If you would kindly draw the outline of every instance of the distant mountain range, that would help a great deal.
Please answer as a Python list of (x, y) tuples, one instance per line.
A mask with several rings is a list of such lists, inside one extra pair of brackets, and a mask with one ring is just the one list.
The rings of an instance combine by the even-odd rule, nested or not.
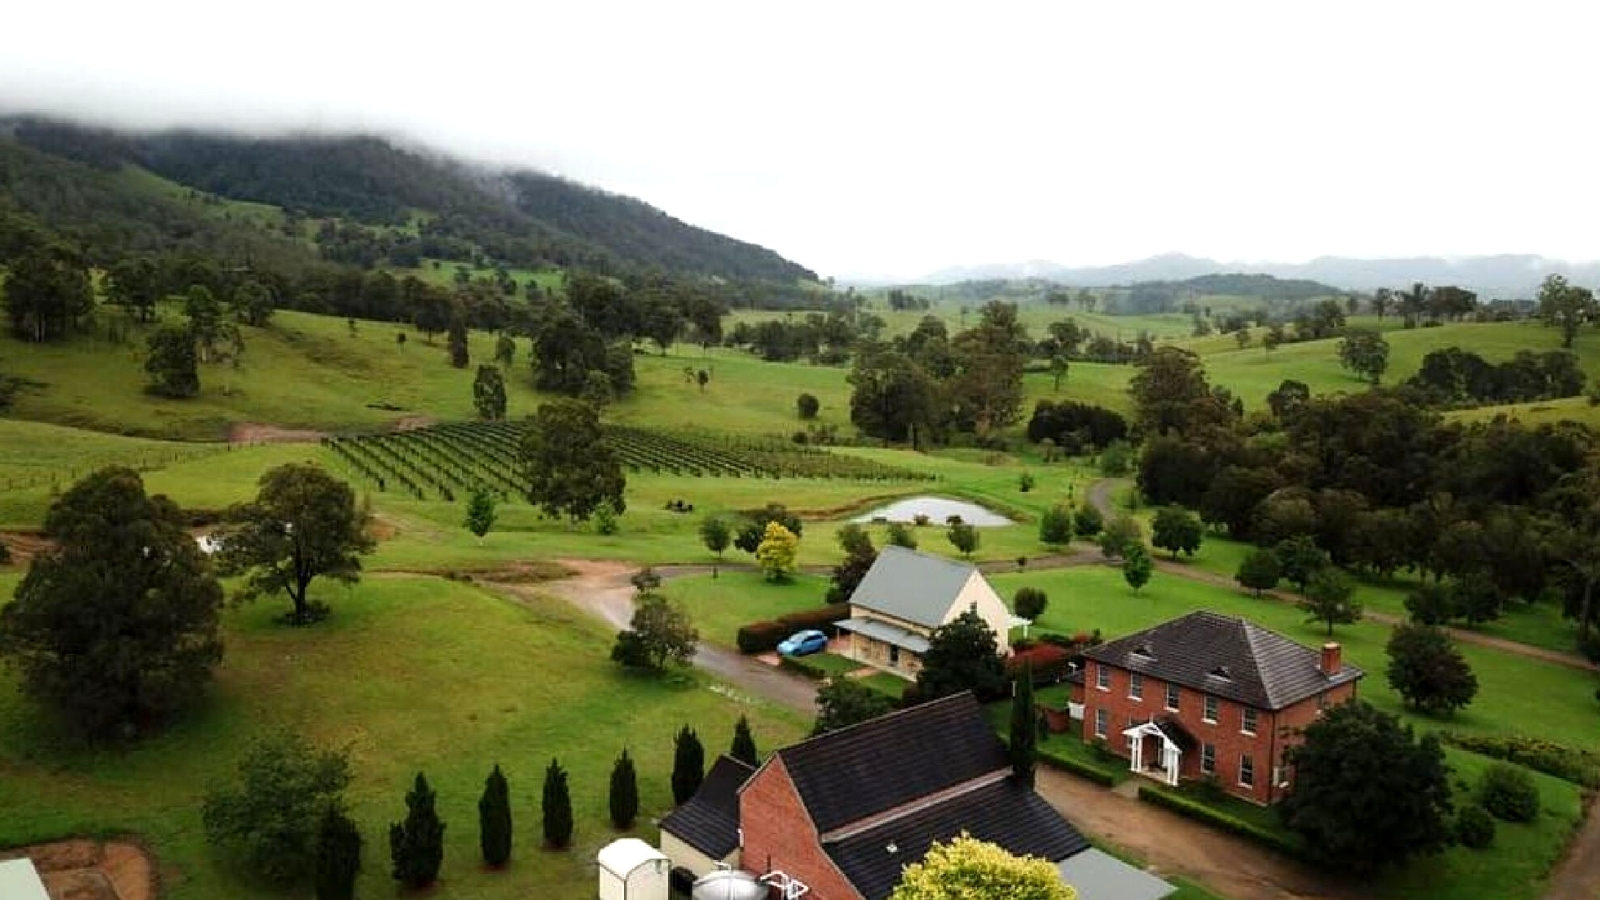
[(1573, 263), (1531, 255), (1499, 255), (1456, 258), (1430, 257), (1367, 259), (1323, 256), (1302, 264), (1224, 262), (1178, 254), (1166, 254), (1126, 263), (1097, 267), (1069, 267), (1045, 261), (944, 268), (927, 276), (918, 283), (943, 284), (977, 280), (1037, 278), (1078, 287), (1124, 285), (1155, 281), (1179, 281), (1199, 276), (1238, 273), (1271, 275), (1280, 278), (1320, 282), (1346, 290), (1368, 291), (1381, 287), (1403, 287), (1419, 281), (1432, 285), (1457, 285), (1477, 292), (1483, 299), (1532, 297), (1545, 276), (1554, 273), (1588, 285), (1600, 281), (1600, 262)]

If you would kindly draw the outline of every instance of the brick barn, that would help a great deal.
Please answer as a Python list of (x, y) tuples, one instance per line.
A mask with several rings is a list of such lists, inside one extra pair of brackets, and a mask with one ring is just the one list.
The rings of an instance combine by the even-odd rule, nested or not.
[(907, 709), (778, 750), (730, 795), (726, 778), (710, 779), (682, 810), (705, 800), (701, 811), (736, 804), (737, 817), (670, 814), (662, 823), (662, 848), (678, 867), (684, 864), (666, 848), (682, 841), (702, 846), (706, 858), (729, 849), (726, 861), (777, 885), (804, 886), (804, 900), (883, 900), (892, 892), (905, 866), (920, 861), (934, 843), (948, 841), (964, 832), (1017, 854), (1043, 858), (1055, 863), (1063, 880), (1077, 888), (1080, 900), (1157, 900), (1174, 890), (1166, 882), (1090, 847), (1078, 831), (1031, 789), (1013, 781), (1005, 749), (970, 694), (962, 694)]

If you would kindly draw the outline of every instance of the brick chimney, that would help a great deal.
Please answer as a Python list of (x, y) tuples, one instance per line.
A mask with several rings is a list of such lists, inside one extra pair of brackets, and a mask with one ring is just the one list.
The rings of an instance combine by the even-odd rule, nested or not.
[(1321, 651), (1320, 671), (1327, 677), (1332, 677), (1338, 674), (1342, 666), (1342, 649), (1340, 644), (1336, 642), (1327, 642), (1322, 646)]

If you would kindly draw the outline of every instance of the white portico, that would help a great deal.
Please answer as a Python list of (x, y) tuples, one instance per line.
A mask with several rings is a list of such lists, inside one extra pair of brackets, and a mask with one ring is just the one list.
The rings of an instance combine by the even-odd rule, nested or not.
[(1130, 751), (1130, 771), (1150, 777), (1176, 787), (1179, 780), (1180, 764), (1182, 753), (1178, 735), (1167, 733), (1170, 727), (1156, 721), (1148, 721), (1125, 729), (1122, 733), (1127, 738)]

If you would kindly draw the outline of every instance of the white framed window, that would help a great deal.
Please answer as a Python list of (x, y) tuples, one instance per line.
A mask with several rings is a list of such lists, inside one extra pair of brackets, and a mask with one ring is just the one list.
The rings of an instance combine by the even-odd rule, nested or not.
[(1106, 738), (1109, 725), (1109, 711), (1104, 708), (1100, 708), (1095, 711), (1095, 717), (1094, 736), (1101, 738)]
[(1136, 700), (1142, 700), (1143, 692), (1143, 675), (1136, 673), (1131, 673), (1129, 679), (1128, 698)]
[(1096, 667), (1097, 672), (1096, 677), (1096, 686), (1098, 690), (1109, 691), (1111, 681), (1109, 668), (1103, 664), (1097, 662)]
[(1238, 782), (1240, 786), (1249, 787), (1254, 787), (1254, 770), (1253, 757), (1249, 754), (1242, 754), (1240, 758)]
[(1180, 688), (1175, 684), (1170, 683), (1166, 685), (1165, 694), (1165, 708), (1172, 711), (1178, 711), (1180, 707)]
[(1257, 711), (1253, 708), (1246, 707), (1242, 709), (1241, 722), (1241, 731), (1248, 735), (1255, 735), (1257, 730)]
[(1203, 721), (1209, 724), (1216, 724), (1218, 717), (1218, 702), (1216, 697), (1211, 695), (1206, 695), (1203, 699)]
[(1215, 774), (1216, 766), (1216, 749), (1213, 744), (1207, 743), (1202, 745), (1201, 764), (1201, 770), (1203, 774), (1210, 775)]

